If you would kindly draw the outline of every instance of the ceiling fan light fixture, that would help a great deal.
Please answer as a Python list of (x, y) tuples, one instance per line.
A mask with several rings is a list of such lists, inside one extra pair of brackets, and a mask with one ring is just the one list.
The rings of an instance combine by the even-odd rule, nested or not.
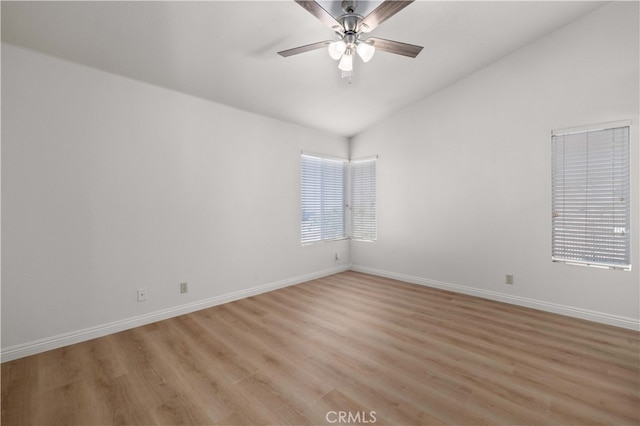
[(331, 58), (335, 60), (337, 60), (341, 58), (343, 54), (346, 50), (346, 44), (343, 40), (340, 40), (329, 43), (328, 47), (328, 51)]
[(340, 60), (338, 67), (340, 70), (345, 71), (352, 71), (353, 69), (353, 54), (351, 50), (350, 49), (345, 52)]
[[(343, 77), (349, 77), (349, 82), (353, 73), (354, 61), (354, 56), (359, 56), (365, 63), (371, 60), (376, 50), (415, 58), (424, 47), (380, 38), (370, 37), (364, 41), (358, 38), (363, 34), (367, 34), (374, 30), (382, 23), (396, 14), (414, 1), (380, 0), (374, 2), (373, 9), (364, 14), (369, 7), (359, 8), (364, 10), (358, 11), (359, 0), (335, 0), (331, 2), (316, 0), (293, 0), (300, 6), (336, 33), (341, 40), (326, 40), (277, 52), (281, 57), (287, 57), (318, 49), (328, 48), (328, 52), (331, 58), (337, 61)], [(342, 6), (342, 15), (332, 7), (327, 7), (328, 3), (335, 3)]]
[(375, 51), (375, 47), (373, 45), (366, 42), (360, 42), (357, 46), (356, 50), (361, 59), (366, 63), (370, 61), (374, 55)]

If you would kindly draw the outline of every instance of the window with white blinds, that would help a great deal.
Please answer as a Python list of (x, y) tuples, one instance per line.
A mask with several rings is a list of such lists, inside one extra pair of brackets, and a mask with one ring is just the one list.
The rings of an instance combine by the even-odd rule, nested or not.
[(630, 242), (630, 184), (629, 123), (616, 124), (588, 130), (576, 130), (554, 131), (552, 135), (552, 261), (571, 263), (627, 270), (631, 269)]
[[(361, 240), (373, 241), (377, 239), (376, 207), (376, 169), (377, 157), (350, 161), (307, 154), (302, 154), (301, 161), (301, 243), (311, 243), (321, 241), (343, 239), (348, 237)], [(349, 230), (347, 230), (347, 222), (349, 222)]]
[(350, 234), (351, 238), (355, 239), (372, 241), (376, 240), (377, 235), (376, 212), (376, 158), (368, 158), (370, 159), (354, 160), (350, 163), (350, 205), (351, 209), (350, 226)]
[(301, 158), (301, 241), (305, 243), (346, 238), (346, 211), (345, 207), (346, 201), (347, 161), (320, 157), (303, 154)]

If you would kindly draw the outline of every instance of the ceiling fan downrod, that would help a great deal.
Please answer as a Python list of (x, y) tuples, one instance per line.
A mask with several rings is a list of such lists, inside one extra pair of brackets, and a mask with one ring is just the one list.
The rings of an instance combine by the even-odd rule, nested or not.
[(355, 12), (357, 4), (357, 0), (346, 0), (342, 2), (342, 9), (345, 13), (350, 14), (356, 13)]

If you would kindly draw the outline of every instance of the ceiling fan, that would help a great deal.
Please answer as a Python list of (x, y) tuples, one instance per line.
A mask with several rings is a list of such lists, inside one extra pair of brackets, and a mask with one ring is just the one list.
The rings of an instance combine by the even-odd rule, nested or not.
[(354, 0), (341, 2), (342, 13), (336, 18), (316, 1), (310, 0), (294, 0), (297, 3), (331, 29), (339, 36), (339, 40), (327, 40), (278, 52), (281, 56), (286, 57), (310, 51), (328, 47), (329, 55), (335, 60), (339, 60), (338, 68), (342, 71), (342, 77), (352, 77), (354, 57), (356, 53), (364, 62), (368, 62), (373, 56), (376, 50), (388, 52), (415, 58), (424, 47), (375, 37), (362, 39), (363, 34), (369, 33), (386, 20), (406, 7), (414, 1), (385, 0), (372, 11), (365, 16), (358, 13), (358, 1)]

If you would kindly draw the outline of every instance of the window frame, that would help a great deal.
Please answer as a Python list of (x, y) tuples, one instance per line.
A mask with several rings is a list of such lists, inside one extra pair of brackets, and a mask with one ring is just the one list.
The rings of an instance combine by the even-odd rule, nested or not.
[[(349, 238), (356, 241), (371, 242), (377, 241), (377, 201), (378, 195), (377, 178), (378, 156), (376, 155), (349, 160), (349, 167)], [(364, 188), (368, 193), (362, 198), (355, 194), (354, 186), (358, 183), (362, 183), (366, 184), (368, 182), (356, 182), (354, 176), (354, 165), (359, 164), (365, 164), (368, 163), (373, 163), (373, 176), (368, 176), (367, 181), (373, 181), (373, 188)], [(354, 221), (356, 217), (355, 209), (364, 209), (365, 213), (372, 214), (373, 218), (368, 225), (366, 223), (364, 226), (373, 227), (372, 235), (365, 236), (364, 234), (360, 234), (356, 235)], [(362, 207), (356, 206), (355, 198), (357, 198), (365, 203), (373, 204), (373, 208), (365, 206)]]
[[(631, 161), (631, 120), (554, 130), (551, 135), (551, 251), (553, 262), (601, 268), (630, 271), (632, 266)], [(596, 139), (590, 144), (589, 135)], [(575, 144), (568, 147), (568, 143)], [(609, 131), (610, 135), (603, 133)]]
[[(373, 242), (377, 241), (377, 162), (378, 156), (372, 156), (360, 158), (353, 160), (322, 154), (312, 153), (302, 151), (300, 158), (300, 240), (302, 245), (308, 245), (317, 243), (352, 239), (358, 241)], [(353, 164), (359, 164), (374, 161), (373, 172), (373, 199), (373, 238), (368, 238), (353, 235), (354, 222), (354, 214), (352, 202), (354, 195), (354, 187)], [(341, 219), (342, 229), (339, 236), (334, 233), (327, 236), (325, 230), (325, 212), (324, 193), (325, 183), (324, 178), (325, 166), (341, 164), (342, 170), (342, 212)], [(312, 165), (313, 161), (320, 170), (315, 172), (320, 174), (319, 181), (313, 180), (313, 176), (305, 174), (305, 170), (312, 172)], [(315, 188), (319, 193), (307, 193), (306, 190)], [(315, 223), (308, 219), (315, 217)], [(337, 204), (334, 198), (332, 206)], [(371, 193), (369, 192), (369, 201)]]
[[(347, 218), (348, 161), (347, 159), (321, 154), (302, 152), (300, 158), (300, 235), (300, 240), (302, 245), (306, 245), (332, 241), (338, 241), (348, 239)], [(315, 232), (319, 234), (319, 238), (305, 239), (305, 235), (311, 235), (312, 231), (305, 231), (305, 222), (309, 222), (305, 215), (305, 175), (304, 171), (305, 167), (305, 158), (315, 161), (320, 163), (320, 201), (319, 210), (316, 214), (320, 214), (319, 221), (319, 230)], [(339, 236), (331, 232), (327, 228), (326, 213), (334, 204), (330, 206), (325, 204), (325, 178), (326, 168), (330, 165), (334, 166), (341, 163), (342, 171), (342, 192), (341, 209), (342, 213), (341, 221), (342, 229)], [(313, 210), (311, 207), (306, 210)], [(307, 224), (308, 227), (314, 224)], [(331, 200), (335, 203), (335, 199)]]

